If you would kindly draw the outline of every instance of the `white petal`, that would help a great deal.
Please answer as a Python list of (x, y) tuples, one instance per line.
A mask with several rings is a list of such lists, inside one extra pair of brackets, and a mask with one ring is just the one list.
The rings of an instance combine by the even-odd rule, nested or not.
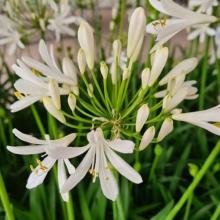
[[(34, 188), (43, 183), (44, 180), (46, 176), (50, 170), (53, 166), (56, 161), (56, 160), (49, 157), (46, 157), (42, 162), (42, 164), (48, 169), (45, 171), (41, 171), (39, 168), (39, 166), (36, 167), (34, 172), (31, 173), (27, 181), (27, 183), (26, 188), (30, 189)], [(36, 170), (36, 174), (35, 172)]]
[(134, 149), (135, 144), (131, 141), (127, 140), (116, 139), (112, 141), (106, 142), (108, 146), (114, 150), (119, 152), (122, 153), (132, 153)]
[(11, 152), (15, 154), (26, 155), (39, 154), (45, 152), (45, 146), (39, 146), (31, 145), (29, 146), (20, 146), (16, 147), (12, 146), (7, 146), (7, 149)]
[(158, 11), (164, 13), (162, 14), (167, 14), (167, 12), (164, 8), (160, 0), (149, 0), (150, 4)]
[(71, 143), (73, 142), (76, 137), (76, 134), (75, 133), (71, 133), (71, 134), (65, 136), (65, 137), (58, 139), (54, 140), (50, 140), (51, 145), (62, 146), (67, 146)]
[(101, 153), (101, 162), (99, 172), (99, 178), (103, 194), (109, 199), (113, 201), (115, 201), (117, 197), (118, 193), (118, 186), (114, 176), (113, 175), (111, 171), (108, 167), (107, 161), (103, 151)]
[[(61, 189), (64, 184), (66, 180), (66, 173), (64, 165), (64, 161), (62, 160), (58, 160), (58, 181), (59, 189)], [(67, 202), (69, 199), (69, 194), (67, 193), (61, 193), (61, 195), (64, 201)]]
[(168, 83), (168, 81), (175, 77), (179, 74), (185, 73), (186, 74), (187, 74), (194, 70), (198, 63), (198, 59), (196, 58), (188, 58), (190, 59), (186, 59), (181, 62), (174, 67), (159, 83), (159, 85), (163, 85), (167, 83)]
[(69, 177), (63, 186), (61, 190), (61, 193), (64, 193), (69, 191), (77, 185), (84, 177), (89, 170), (90, 167), (92, 163), (95, 152), (95, 148), (92, 147), (87, 153), (83, 160), (82, 161), (76, 169), (74, 173)]
[(10, 106), (11, 112), (16, 112), (26, 108), (27, 107), (33, 104), (42, 98), (38, 96), (28, 96), (26, 97), (25, 97), (15, 102)]
[(65, 123), (66, 121), (65, 117), (64, 116), (61, 111), (58, 110), (55, 106), (51, 98), (47, 97), (45, 97), (44, 96), (43, 101), (44, 106), (49, 113), (59, 121), (62, 123)]
[[(31, 82), (23, 79), (18, 79), (15, 83), (14, 85), (15, 89), (21, 93), (26, 94), (30, 94), (36, 96), (48, 96), (49, 94), (47, 89), (39, 86), (33, 83), (29, 83)], [(43, 85), (43, 82), (42, 83)]]
[(25, 142), (33, 144), (38, 144), (45, 145), (46, 143), (46, 141), (45, 140), (41, 140), (30, 135), (25, 134), (16, 129), (13, 129), (13, 133), (16, 137)]
[(89, 149), (89, 145), (82, 147), (59, 147), (53, 146), (45, 149), (50, 157), (58, 159), (64, 159), (73, 158), (78, 156), (82, 154), (88, 150)]
[(74, 173), (75, 172), (75, 168), (69, 160), (70, 159), (64, 159), (64, 162), (67, 168), (68, 172), (70, 175)]
[(114, 152), (109, 148), (107, 147), (106, 146), (105, 150), (107, 157), (111, 163), (114, 168), (115, 166), (115, 168), (118, 172), (129, 180), (137, 184), (142, 182), (142, 178), (139, 173), (138, 173), (128, 164)]

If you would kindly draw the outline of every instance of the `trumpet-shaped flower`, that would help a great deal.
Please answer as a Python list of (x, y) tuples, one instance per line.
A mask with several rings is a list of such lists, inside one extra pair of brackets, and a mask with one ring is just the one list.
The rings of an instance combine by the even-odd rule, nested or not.
[(181, 31), (187, 28), (192, 27), (196, 25), (206, 25), (217, 21), (216, 17), (210, 15), (192, 11), (179, 5), (171, 0), (150, 0), (151, 5), (157, 10), (166, 15), (173, 17), (169, 20), (165, 19), (165, 18), (158, 20), (154, 21), (147, 26), (147, 32), (154, 34), (158, 35), (157, 36), (156, 40), (158, 41), (151, 51), (153, 51), (157, 48), (165, 43), (175, 35)]
[[(46, 136), (46, 140), (42, 140), (34, 137), (30, 135), (25, 134), (21, 132), (14, 128), (13, 130), (14, 135), (23, 141), (31, 144), (32, 145), (18, 147), (12, 146), (7, 146), (7, 148), (10, 152), (21, 155), (30, 155), (43, 154), (44, 160), (37, 160), (38, 165), (35, 169), (32, 165), (30, 165), (32, 172), (28, 178), (26, 188), (30, 189), (34, 188), (41, 184), (42, 184), (48, 173), (52, 168), (57, 161), (58, 165), (58, 180), (59, 188), (60, 190), (66, 180), (67, 176), (66, 171), (66, 167), (69, 174), (74, 174), (75, 170), (74, 166), (70, 162), (68, 157), (62, 158), (58, 156), (55, 158), (56, 152), (67, 148), (70, 143), (75, 139), (76, 135), (73, 133), (66, 136), (60, 139), (54, 140), (50, 140), (48, 136)], [(89, 147), (69, 147), (71, 150), (71, 157), (75, 157), (85, 152)], [(68, 201), (68, 193), (61, 193), (62, 197), (64, 201)]]
[(7, 53), (10, 55), (14, 54), (17, 48), (17, 47), (22, 48), (24, 48), (25, 47), (21, 40), (21, 34), (15, 29), (17, 29), (17, 25), (11, 20), (5, 16), (4, 15), (0, 15), (0, 45), (7, 45)]
[(177, 121), (181, 121), (189, 123), (205, 129), (206, 130), (219, 136), (220, 136), (220, 129), (219, 125), (220, 119), (220, 105), (219, 105), (212, 108), (206, 110), (193, 112), (187, 113), (178, 113), (180, 112), (174, 113), (171, 118)]
[[(118, 194), (118, 186), (114, 176), (113, 175), (111, 170), (113, 166), (120, 174), (124, 176), (129, 180), (137, 184), (142, 182), (141, 176), (129, 165), (120, 157), (113, 151), (117, 151), (123, 153), (132, 153), (134, 149), (134, 144), (132, 141), (117, 139), (111, 141), (104, 138), (103, 131), (99, 128), (94, 131), (94, 130), (87, 134), (88, 144), (86, 147), (89, 149), (84, 158), (75, 171), (67, 180), (63, 186), (60, 192), (64, 193), (69, 191), (73, 188), (83, 179), (87, 172), (91, 173), (93, 182), (95, 182), (96, 178), (99, 177), (101, 188), (104, 194), (108, 199), (115, 200)], [(68, 151), (68, 147), (62, 151), (58, 154), (62, 157), (71, 157), (71, 153)]]
[[(51, 48), (50, 54), (43, 40), (39, 42), (39, 51), (42, 58), (46, 64), (37, 61), (31, 58), (27, 57), (23, 57), (22, 60), (17, 60), (17, 64), (14, 64), (12, 67), (17, 75), (21, 78), (16, 81), (14, 85), (18, 92), (19, 100), (12, 104), (10, 108), (14, 112), (21, 110), (42, 99), (46, 97), (51, 97), (53, 101), (54, 106), (58, 109), (60, 109), (60, 102), (59, 95), (67, 95), (71, 92), (77, 94), (78, 84), (76, 76), (76, 72), (72, 69), (70, 64), (64, 59), (63, 65), (64, 73), (59, 69), (55, 61), (54, 55)], [(62, 87), (58, 86), (62, 83)]]

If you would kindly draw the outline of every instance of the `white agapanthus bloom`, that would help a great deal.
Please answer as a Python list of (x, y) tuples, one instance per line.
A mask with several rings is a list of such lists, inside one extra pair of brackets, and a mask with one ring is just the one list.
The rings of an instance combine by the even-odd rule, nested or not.
[[(59, 189), (61, 189), (67, 178), (66, 168), (70, 176), (75, 172), (75, 167), (71, 163), (67, 157), (64, 159), (58, 156), (54, 157), (57, 151), (63, 150), (63, 149), (67, 148), (70, 143), (74, 141), (76, 134), (72, 133), (62, 138), (55, 140), (50, 140), (48, 135), (46, 136), (46, 140), (42, 140), (34, 137), (30, 135), (25, 134), (21, 132), (14, 128), (13, 130), (14, 135), (23, 141), (31, 144), (31, 145), (15, 147), (16, 146), (7, 146), (7, 148), (10, 152), (21, 155), (31, 155), (42, 154), (43, 160), (37, 160), (38, 165), (35, 169), (32, 165), (30, 165), (32, 172), (28, 178), (26, 188), (30, 189), (34, 188), (41, 184), (42, 184), (48, 173), (52, 168), (57, 161), (58, 165), (58, 179)], [(85, 152), (88, 149), (85, 147), (69, 147), (71, 150), (71, 157), (75, 157)], [(68, 201), (68, 193), (62, 193), (61, 195), (64, 201)]]
[(71, 36), (75, 36), (76, 33), (75, 32), (69, 25), (73, 24), (79, 25), (80, 23), (83, 19), (80, 17), (72, 16), (70, 15), (71, 9), (70, 4), (69, 6), (68, 0), (61, 1), (61, 3), (59, 4), (57, 4), (53, 1), (55, 0), (50, 0), (49, 3), (54, 12), (53, 17), (49, 19), (49, 22), (48, 29), (55, 32), (56, 40), (59, 41), (62, 34), (66, 34)]
[(151, 22), (153, 23), (148, 24), (146, 29), (148, 33), (154, 34), (157, 36), (156, 40), (157, 42), (151, 51), (153, 51), (157, 48), (165, 43), (175, 35), (181, 31), (187, 28), (192, 27), (196, 25), (206, 25), (217, 21), (216, 17), (210, 15), (192, 11), (179, 5), (171, 0), (150, 0), (151, 5), (157, 10), (166, 15), (172, 16), (171, 17), (171, 19), (162, 18), (162, 19)]
[(213, 37), (211, 36), (215, 36), (215, 29), (211, 28), (208, 24), (206, 25), (197, 25), (193, 27), (192, 26), (192, 31), (188, 34), (187, 39), (189, 40), (193, 40), (197, 38), (198, 36), (199, 38), (199, 42), (202, 43), (205, 41), (205, 38), (207, 35)]
[(7, 47), (7, 52), (9, 55), (13, 55), (18, 47), (20, 48), (24, 48), (25, 47), (21, 40), (21, 34), (15, 29), (17, 29), (17, 25), (11, 20), (7, 17), (3, 15), (0, 15), (0, 45), (6, 45)]
[(189, 0), (188, 3), (189, 8), (193, 10), (196, 9), (197, 9), (198, 12), (204, 12), (210, 15), (211, 15), (213, 11), (213, 7), (218, 6), (218, 0)]
[[(52, 115), (62, 122), (64, 122), (62, 115), (57, 111), (61, 108), (60, 103), (60, 95), (67, 95), (72, 92), (78, 95), (78, 83), (76, 73), (74, 66), (68, 58), (63, 58), (63, 72), (59, 69), (56, 63), (53, 52), (53, 47), (49, 52), (44, 41), (42, 39), (39, 44), (39, 52), (44, 63), (35, 60), (29, 57), (23, 57), (22, 60), (17, 59), (17, 64), (14, 64), (12, 67), (16, 74), (21, 78), (16, 81), (14, 85), (17, 91), (18, 97), (20, 99), (11, 105), (11, 111), (16, 112), (23, 109), (40, 100), (43, 100), (46, 108)], [(32, 71), (33, 68), (36, 71)]]
[[(111, 170), (113, 166), (120, 174), (124, 176), (129, 180), (137, 184), (142, 182), (142, 177), (128, 164), (120, 157), (113, 151), (117, 151), (123, 153), (132, 153), (134, 149), (134, 143), (131, 141), (118, 139), (110, 140), (106, 140), (102, 131), (101, 128), (97, 128), (94, 132), (94, 130), (87, 134), (88, 144), (86, 147), (88, 147), (88, 151), (82, 161), (76, 169), (74, 173), (68, 178), (66, 182), (63, 186), (61, 190), (62, 193), (66, 193), (76, 186), (85, 176), (89, 172), (92, 176), (93, 183), (97, 179), (95, 178), (99, 177), (101, 188), (105, 196), (109, 199), (114, 201), (118, 194), (118, 186), (114, 176), (113, 175)], [(64, 157), (71, 157), (71, 152), (69, 152), (69, 147), (59, 152), (57, 152), (59, 156)]]
[(206, 110), (194, 112), (186, 113), (180, 113), (179, 111), (175, 112), (172, 116), (172, 119), (189, 123), (205, 129), (219, 136), (220, 136), (220, 128), (218, 122), (219, 124), (220, 118), (220, 105), (219, 105), (212, 108)]

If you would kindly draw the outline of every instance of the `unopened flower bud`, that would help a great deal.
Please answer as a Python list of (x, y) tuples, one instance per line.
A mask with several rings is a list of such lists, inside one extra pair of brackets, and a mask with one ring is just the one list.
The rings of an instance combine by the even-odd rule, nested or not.
[(162, 124), (162, 125), (159, 132), (157, 139), (158, 142), (163, 140), (168, 134), (172, 132), (173, 128), (173, 120), (170, 118), (166, 118)]
[(61, 107), (60, 95), (59, 88), (57, 81), (53, 80), (50, 80), (49, 83), (49, 92), (51, 97), (54, 104), (57, 109), (60, 109)]
[(51, 98), (47, 97), (44, 97), (43, 100), (43, 104), (47, 111), (54, 117), (59, 121), (62, 123), (65, 123), (66, 121), (65, 117), (63, 115), (55, 106)]
[(152, 86), (156, 81), (160, 75), (167, 61), (168, 57), (168, 48), (166, 47), (160, 47), (156, 50), (155, 54), (151, 55), (153, 56), (152, 61), (151, 75), (149, 81), (149, 86)]
[(117, 4), (113, 6), (112, 11), (112, 19), (115, 19), (117, 17), (118, 11), (118, 6), (119, 8), (118, 4)]
[(110, 68), (111, 72), (110, 70), (111, 76), (111, 77), (113, 85), (115, 85), (117, 81), (117, 68), (116, 63), (113, 62), (111, 66), (111, 70)]
[(85, 73), (86, 65), (86, 61), (85, 54), (82, 48), (80, 48), (78, 52), (77, 58), (78, 62), (78, 66), (81, 74), (83, 75)]
[(68, 99), (68, 104), (72, 112), (74, 112), (76, 105), (76, 98), (74, 94), (69, 94)]
[(129, 78), (130, 74), (130, 70), (127, 68), (125, 68), (123, 72), (123, 80), (125, 80)]
[(104, 80), (107, 78), (108, 74), (108, 68), (107, 64), (103, 61), (100, 63), (100, 69), (102, 76)]
[(109, 27), (110, 31), (114, 30), (115, 26), (115, 22), (113, 21), (111, 21)]
[(147, 120), (148, 116), (149, 116), (149, 112), (150, 112), (149, 108), (147, 104), (143, 104), (139, 109), (137, 112), (136, 123), (136, 132), (140, 132), (144, 125)]
[(70, 77), (73, 81), (73, 84), (76, 85), (78, 84), (77, 73), (76, 67), (75, 66), (70, 58), (66, 57), (64, 57), (62, 62), (62, 66), (63, 72), (66, 76)]
[(93, 69), (94, 65), (95, 49), (95, 44), (94, 40), (93, 31), (89, 24), (87, 22), (83, 21), (82, 21), (78, 30), (78, 40), (81, 47), (84, 50), (88, 67), (90, 68), (88, 69)]
[(89, 97), (91, 97), (92, 99), (93, 95), (94, 89), (92, 84), (90, 83), (88, 86), (87, 90)]
[(143, 150), (150, 144), (153, 139), (155, 135), (155, 128), (156, 127), (152, 126), (151, 127), (147, 129), (143, 135), (142, 139), (141, 140), (140, 147), (139, 145), (139, 150)]
[[(140, 8), (135, 9), (132, 15), (131, 16), (128, 33), (127, 53), (127, 57), (130, 58), (133, 54), (135, 51), (136, 49), (136, 55), (137, 53), (138, 55), (144, 38), (145, 32), (146, 18), (145, 13), (143, 8), (139, 7)], [(137, 46), (139, 50), (138, 52), (137, 50)], [(139, 43), (139, 47), (138, 45)]]
[(119, 62), (122, 47), (120, 40), (115, 40), (113, 43), (113, 54), (114, 60), (118, 59)]
[(146, 89), (146, 88), (148, 85), (150, 77), (150, 69), (149, 68), (145, 68), (142, 72), (141, 74), (142, 88), (142, 89)]

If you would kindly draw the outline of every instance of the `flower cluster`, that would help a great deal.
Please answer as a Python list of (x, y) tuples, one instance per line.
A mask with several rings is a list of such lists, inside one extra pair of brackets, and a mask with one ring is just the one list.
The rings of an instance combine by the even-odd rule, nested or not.
[(71, 16), (71, 8), (70, 4), (68, 0), (62, 0), (59, 2), (52, 0), (47, 1), (39, 1), (36, 3), (32, 2), (31, 4), (26, 1), (6, 1), (4, 6), (2, 6), (5, 12), (4, 14), (0, 15), (0, 45), (6, 45), (8, 54), (10, 55), (14, 54), (17, 48), (24, 48), (24, 45), (32, 40), (32, 36), (38, 34), (44, 37), (47, 32), (53, 32), (55, 35), (57, 41), (59, 41), (62, 35), (75, 36), (75, 32), (72, 26), (73, 24), (78, 25), (83, 19), (78, 16)]
[[(178, 18), (173, 21), (167, 21), (169, 25), (161, 29), (161, 19), (157, 30), (156, 23), (150, 23), (151, 30), (158, 34), (159, 43), (153, 48), (149, 65), (138, 65), (138, 61), (145, 35), (146, 16), (142, 7), (136, 8), (131, 17), (128, 32), (126, 60), (125, 66), (121, 68), (121, 51), (122, 45), (119, 39), (114, 40), (112, 49), (113, 59), (111, 67), (103, 60), (98, 63), (93, 30), (87, 22), (82, 21), (78, 31), (78, 39), (80, 47), (77, 56), (77, 63), (66, 56), (59, 65), (55, 58), (52, 46), (50, 51), (42, 39), (39, 44), (39, 52), (43, 62), (37, 61), (29, 57), (23, 57), (13, 65), (14, 72), (21, 78), (15, 82), (16, 94), (19, 100), (10, 106), (13, 113), (23, 109), (38, 101), (42, 100), (46, 110), (61, 123), (72, 129), (74, 133), (57, 140), (52, 140), (46, 135), (44, 141), (22, 133), (15, 129), (14, 134), (20, 139), (31, 144), (30, 146), (8, 146), (8, 150), (14, 153), (23, 155), (36, 154), (43, 154), (43, 161), (37, 160), (37, 168), (31, 167), (32, 172), (28, 180), (27, 188), (32, 188), (42, 183), (48, 172), (57, 160), (58, 164), (58, 179), (60, 192), (64, 200), (68, 201), (68, 192), (78, 184), (88, 172), (92, 175), (92, 182), (99, 178), (103, 193), (108, 199), (115, 200), (118, 194), (118, 187), (112, 170), (116, 169), (119, 173), (134, 183), (141, 183), (142, 179), (136, 170), (121, 158), (115, 151), (125, 154), (132, 154), (136, 145), (136, 150), (142, 151), (151, 143), (157, 143), (163, 140), (174, 128), (174, 121), (183, 121), (203, 128), (215, 134), (220, 136), (220, 129), (217, 123), (220, 119), (220, 106), (202, 111), (187, 113), (183, 113), (179, 105), (185, 100), (197, 99), (198, 95), (195, 80), (187, 80), (188, 75), (196, 68), (198, 61), (194, 56), (177, 63), (168, 73), (165, 69), (169, 54), (168, 48), (161, 45), (179, 31), (189, 26), (204, 23), (214, 22), (216, 18), (212, 16), (190, 11), (179, 6), (170, 0), (154, 1), (150, 2), (167, 14)], [(86, 143), (83, 147), (68, 147), (78, 134), (88, 137)], [(70, 159), (86, 153), (79, 165), (75, 168)], [(69, 112), (65, 106), (66, 102), (69, 107)], [(133, 81), (139, 81), (136, 86)], [(68, 171), (68, 178), (66, 171), (66, 167)]]

